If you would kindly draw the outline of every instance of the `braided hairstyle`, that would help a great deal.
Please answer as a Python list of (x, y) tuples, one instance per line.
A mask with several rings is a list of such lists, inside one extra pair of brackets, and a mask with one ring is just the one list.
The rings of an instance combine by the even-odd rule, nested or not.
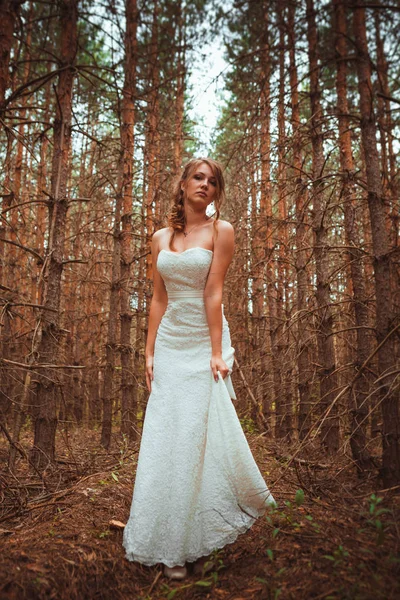
[(168, 216), (168, 224), (172, 229), (172, 233), (169, 244), (170, 250), (174, 251), (174, 247), (173, 243), (177, 233), (184, 231), (186, 225), (184, 205), (185, 195), (185, 191), (181, 188), (181, 183), (187, 181), (201, 164), (206, 163), (211, 169), (216, 180), (216, 193), (213, 201), (215, 206), (214, 220), (214, 232), (217, 236), (217, 230), (216, 225), (220, 215), (220, 209), (225, 197), (225, 184), (222, 172), (222, 167), (218, 162), (210, 158), (193, 158), (186, 163), (184, 167), (181, 175), (176, 181), (174, 188), (172, 200)]

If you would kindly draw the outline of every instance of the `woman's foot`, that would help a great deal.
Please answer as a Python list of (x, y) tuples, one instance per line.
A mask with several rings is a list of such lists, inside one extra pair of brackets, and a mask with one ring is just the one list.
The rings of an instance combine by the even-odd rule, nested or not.
[(166, 565), (164, 565), (164, 575), (171, 579), (180, 580), (184, 579), (187, 575), (187, 569), (186, 565), (182, 566), (169, 567)]

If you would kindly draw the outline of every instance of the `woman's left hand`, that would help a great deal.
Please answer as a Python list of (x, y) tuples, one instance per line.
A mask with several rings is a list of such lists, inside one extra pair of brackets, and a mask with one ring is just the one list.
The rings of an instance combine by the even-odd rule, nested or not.
[(212, 356), (210, 363), (213, 375), (215, 381), (218, 382), (218, 372), (220, 372), (222, 376), (223, 380), (229, 373), (229, 369), (227, 365), (221, 356)]

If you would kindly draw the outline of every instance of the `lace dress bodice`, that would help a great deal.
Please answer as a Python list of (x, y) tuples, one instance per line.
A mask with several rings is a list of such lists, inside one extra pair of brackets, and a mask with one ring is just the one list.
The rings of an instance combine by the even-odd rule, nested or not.
[(204, 290), (211, 263), (213, 258), (213, 251), (200, 247), (192, 247), (180, 253), (173, 252), (165, 250), (161, 250), (158, 256), (157, 267), (164, 281), (168, 293), (173, 292), (190, 291), (194, 290), (199, 291)]

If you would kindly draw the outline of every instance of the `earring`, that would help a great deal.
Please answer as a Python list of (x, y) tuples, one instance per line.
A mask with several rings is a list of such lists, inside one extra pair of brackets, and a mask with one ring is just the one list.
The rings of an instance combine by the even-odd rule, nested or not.
[(207, 207), (206, 211), (206, 215), (209, 217), (213, 214), (215, 213), (215, 205), (213, 200)]

